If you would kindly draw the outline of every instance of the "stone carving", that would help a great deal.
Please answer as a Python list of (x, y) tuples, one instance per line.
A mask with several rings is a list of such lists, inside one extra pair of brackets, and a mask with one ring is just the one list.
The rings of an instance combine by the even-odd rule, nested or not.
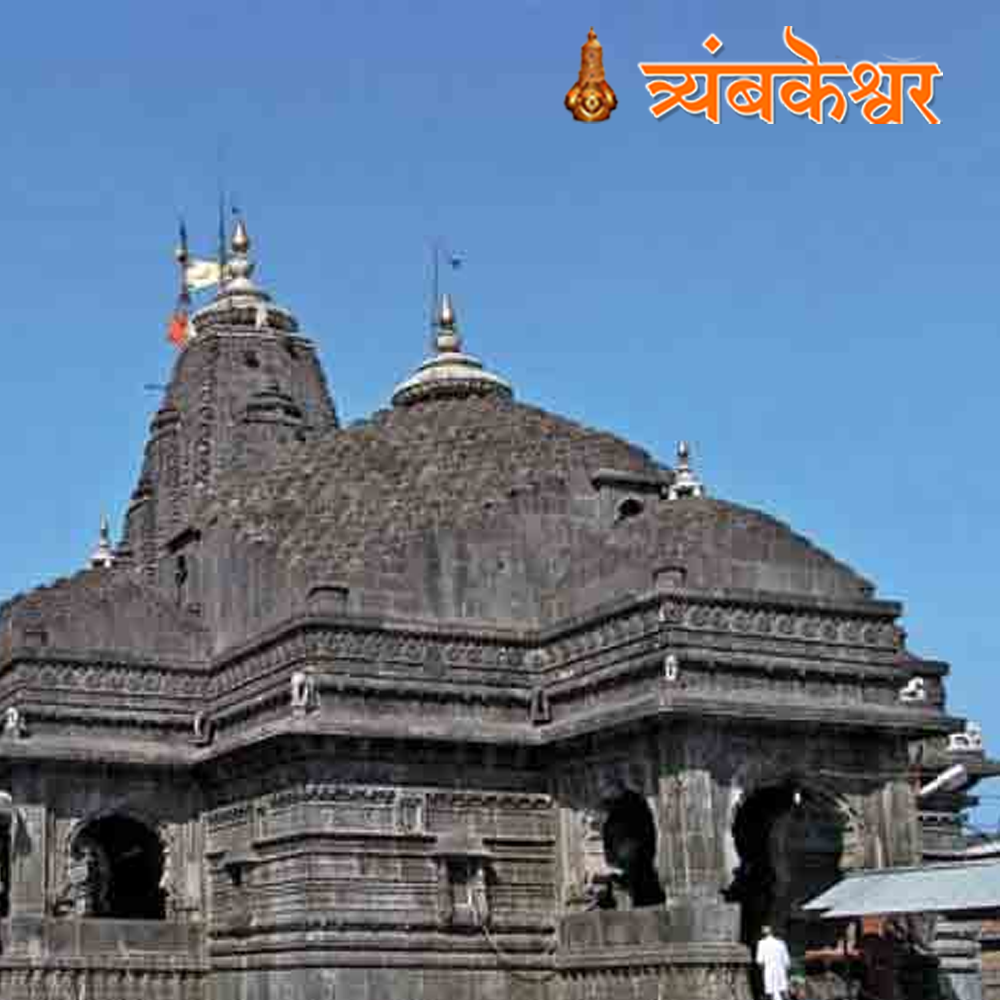
[(679, 676), (679, 661), (677, 656), (671, 653), (666, 656), (664, 660), (664, 679), (668, 682), (672, 683), (677, 681)]
[(193, 721), (192, 735), (193, 742), (199, 746), (205, 746), (210, 745), (214, 737), (214, 723), (210, 717), (203, 712), (199, 712), (195, 714)]
[(83, 837), (76, 840), (68, 861), (65, 883), (57, 895), (54, 908), (57, 915), (66, 914), (77, 916), (99, 916), (105, 911), (110, 883), (110, 865), (104, 852), (99, 845), (88, 838)]
[(543, 687), (538, 687), (533, 690), (531, 698), (529, 714), (531, 725), (541, 725), (551, 722), (551, 711), (547, 692)]
[(571, 910), (611, 909), (615, 905), (613, 883), (616, 873), (608, 864), (605, 856), (602, 831), (606, 816), (603, 810), (588, 809), (581, 812), (578, 818), (578, 835), (581, 848), (581, 868), (578, 879), (569, 886), (565, 898), (565, 906)]
[(297, 670), (290, 677), (291, 704), (294, 714), (301, 715), (319, 708), (319, 700), (314, 676), (309, 671)]
[(926, 681), (923, 677), (913, 676), (899, 691), (899, 701), (906, 703), (916, 703), (928, 701), (928, 695)]
[(175, 878), (174, 867), (174, 844), (169, 827), (164, 825), (159, 828), (158, 833), (162, 849), (162, 869), (159, 887), (163, 899), (165, 912), (168, 918), (176, 916), (181, 908), (181, 901), (178, 897), (178, 889)]
[(2, 734), (3, 737), (16, 739), (26, 737), (26, 728), (23, 715), (17, 707), (12, 705), (7, 707), (4, 713), (4, 718)]
[(948, 752), (967, 753), (977, 753), (982, 754), (984, 750), (984, 745), (981, 726), (977, 723), (971, 721), (966, 723), (965, 731), (951, 734), (948, 738)]
[(425, 828), (425, 798), (421, 796), (404, 794), (399, 797), (396, 803), (396, 825), (400, 832), (408, 834), (416, 834), (423, 833)]
[(471, 845), (450, 849), (438, 856), (438, 918), (444, 926), (468, 926), (489, 929), (491, 916), (488, 888), (488, 875), (489, 855)]

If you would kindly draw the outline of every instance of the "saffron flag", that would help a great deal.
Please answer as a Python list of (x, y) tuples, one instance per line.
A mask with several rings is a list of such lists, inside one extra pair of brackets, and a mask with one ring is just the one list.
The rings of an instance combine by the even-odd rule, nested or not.
[(189, 338), (190, 332), (190, 326), (187, 312), (180, 307), (172, 316), (167, 335), (167, 339), (178, 348), (183, 347)]
[(186, 287), (190, 290), (199, 290), (219, 284), (222, 274), (222, 270), (218, 261), (208, 259), (192, 258), (183, 264), (183, 280)]

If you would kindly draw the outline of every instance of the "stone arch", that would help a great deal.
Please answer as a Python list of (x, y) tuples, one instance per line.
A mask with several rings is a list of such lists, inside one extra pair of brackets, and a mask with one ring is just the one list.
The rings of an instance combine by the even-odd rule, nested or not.
[(638, 772), (631, 761), (616, 761), (599, 764), (590, 775), (588, 805), (581, 815), (581, 831), (584, 849), (584, 882), (589, 883), (592, 900), (601, 908), (630, 908), (662, 904), (665, 898), (656, 868), (658, 833), (656, 815), (644, 793), (645, 775)]
[(732, 835), (736, 813), (743, 802), (757, 791), (780, 784), (792, 784), (811, 793), (839, 815), (844, 828), (844, 843), (841, 867), (844, 872), (867, 867), (868, 849), (871, 835), (862, 813), (840, 786), (825, 778), (813, 776), (795, 768), (776, 768), (747, 763), (732, 775), (727, 813), (725, 820), (725, 855), (727, 870), (731, 871), (730, 860), (734, 865), (739, 862)]
[(866, 837), (862, 817), (846, 795), (835, 786), (797, 770), (746, 770), (733, 778), (726, 826), (727, 860), (738, 859), (724, 896), (741, 907), (741, 939), (751, 947), (759, 936), (761, 925), (770, 924), (787, 939), (793, 955), (823, 944), (837, 929), (817, 922), (799, 909), (799, 904), (836, 881), (845, 870), (864, 865)]
[(618, 874), (620, 882), (633, 908), (662, 905), (666, 899), (656, 870), (657, 832), (655, 819), (645, 798), (633, 791), (625, 789), (607, 804), (607, 809), (601, 831), (605, 860)]
[(141, 810), (122, 806), (108, 806), (74, 822), (67, 832), (62, 850), (64, 875), (56, 904), (56, 911), (84, 916), (118, 919), (140, 919), (163, 920), (166, 915), (167, 893), (163, 884), (171, 868), (171, 844), (165, 828)]

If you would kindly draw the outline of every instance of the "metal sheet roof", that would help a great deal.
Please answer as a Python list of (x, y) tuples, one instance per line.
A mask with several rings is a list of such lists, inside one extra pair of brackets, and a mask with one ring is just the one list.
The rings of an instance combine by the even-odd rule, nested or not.
[(957, 913), (963, 911), (1000, 910), (1000, 861), (993, 860), (852, 873), (804, 905), (804, 910), (821, 911), (824, 918), (931, 912)]

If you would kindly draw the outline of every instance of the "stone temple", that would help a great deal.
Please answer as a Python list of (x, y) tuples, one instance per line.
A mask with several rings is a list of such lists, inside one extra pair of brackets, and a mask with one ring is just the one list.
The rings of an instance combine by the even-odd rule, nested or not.
[(437, 307), (431, 355), (370, 419), (343, 427), (313, 343), (253, 279), (249, 236), (238, 223), (220, 293), (198, 311), (150, 429), (143, 464), (116, 546), (106, 528), (89, 568), (9, 601), (0, 610), (1, 997), (5, 1000), (537, 1000), (747, 998), (753, 994), (748, 947), (766, 921), (779, 927), (796, 957), (828, 943), (833, 932), (797, 906), (851, 868), (908, 865), (921, 859), (921, 822), (913, 786), (914, 746), (941, 746), (962, 723), (945, 713), (942, 664), (907, 651), (898, 603), (878, 597), (870, 582), (769, 515), (708, 495), (684, 446), (672, 467), (626, 441), (518, 401), (510, 383), (464, 352), (459, 320), (446, 296)]

